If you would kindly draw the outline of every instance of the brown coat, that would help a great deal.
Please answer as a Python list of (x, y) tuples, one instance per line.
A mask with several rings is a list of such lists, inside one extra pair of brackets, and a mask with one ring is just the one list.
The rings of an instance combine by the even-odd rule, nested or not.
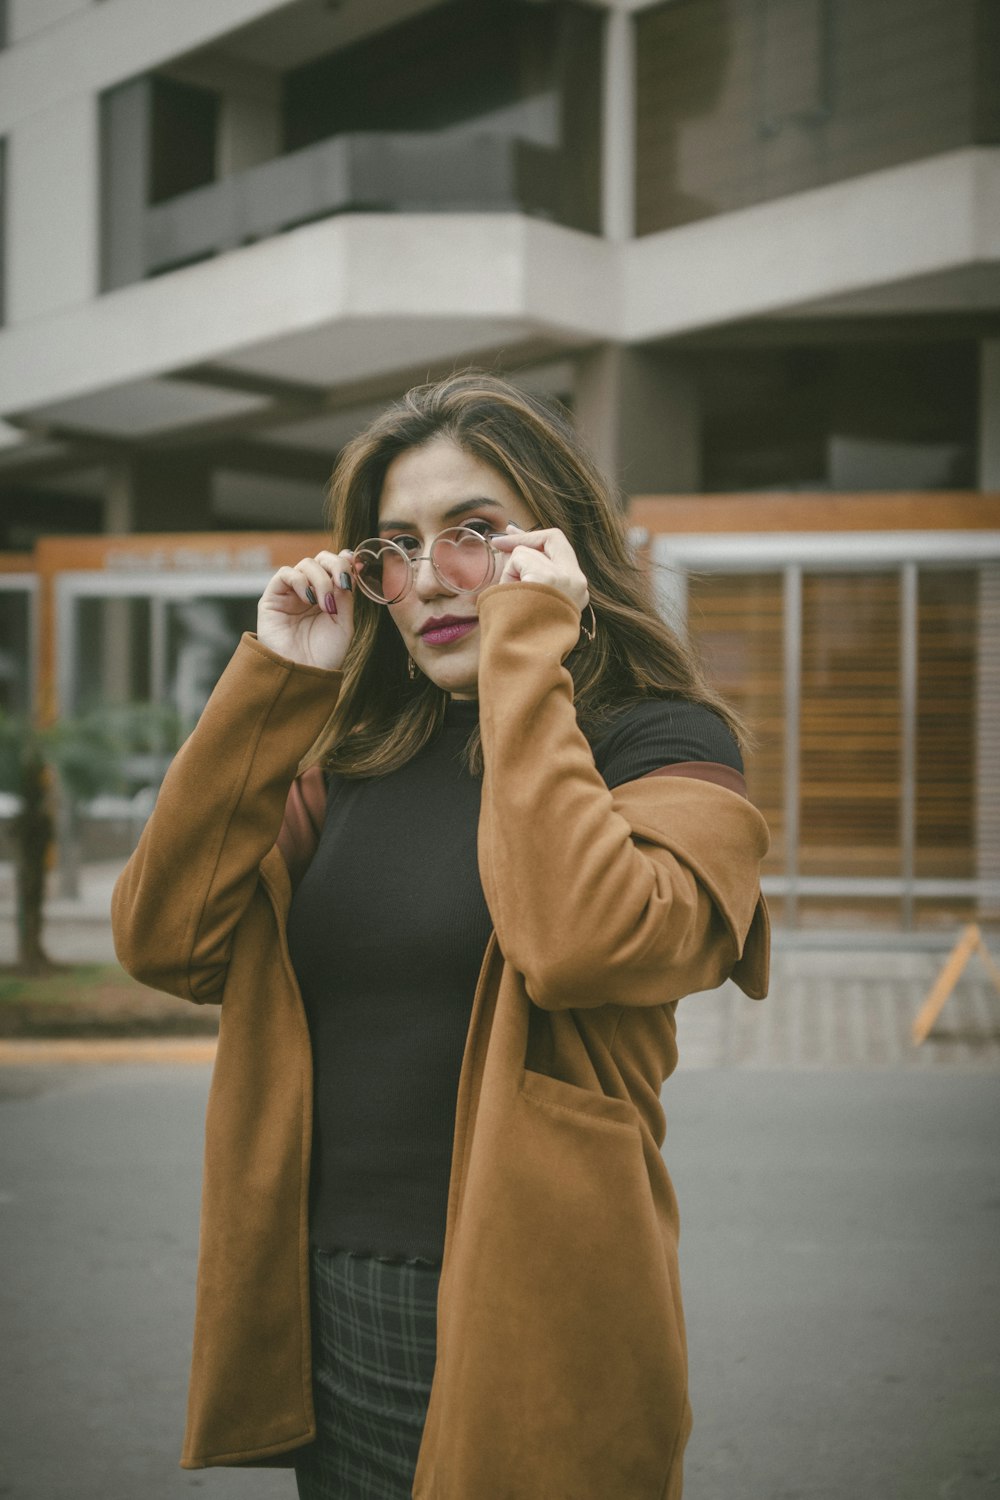
[[(484, 763), (478, 861), (494, 927), (477, 985), (459, 1086), (438, 1323), (437, 1363), (413, 1494), (424, 1500), (672, 1500), (680, 1494), (683, 1447), (690, 1427), (674, 1194), (661, 1154), (665, 1128), (659, 1089), (676, 1064), (675, 1002), (733, 976), (751, 997), (767, 993), (768, 926), (758, 869), (769, 839), (762, 817), (739, 792), (696, 773), (648, 777), (608, 791), (577, 723), (564, 658), (578, 641), (578, 615), (566, 597), (544, 584), (495, 585), (481, 595), (481, 717)], [(208, 1107), (195, 1340), (183, 1467), (273, 1461), (314, 1438), (308, 1291), (308, 1207), (313, 1075), (307, 1026), (284, 935), (293, 882), (314, 847), (316, 772), (293, 784), (298, 763), (330, 715), (339, 675), (290, 664), (246, 634), (165, 781), (155, 810), (114, 893), (113, 928), (122, 965), (148, 983), (196, 1001), (223, 1001), (219, 1044)]]

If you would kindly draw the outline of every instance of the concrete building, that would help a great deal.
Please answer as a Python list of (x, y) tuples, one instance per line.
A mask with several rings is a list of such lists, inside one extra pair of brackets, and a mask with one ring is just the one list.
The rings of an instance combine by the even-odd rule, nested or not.
[(178, 640), (223, 651), (246, 619), (262, 570), (222, 549), (224, 582), (152, 544), (159, 534), (315, 529), (332, 458), (373, 409), (414, 382), (471, 362), (499, 369), (568, 403), (591, 446), (630, 497), (712, 496), (704, 501), (634, 500), (635, 522), (663, 570), (664, 603), (701, 641), (719, 675), (759, 726), (755, 793), (776, 832), (769, 877), (776, 912), (790, 923), (841, 917), (908, 927), (1000, 912), (1000, 7), (996, 0), (170, 0), (6, 0), (0, 70), (3, 320), (0, 330), (0, 546), (9, 553), (0, 593), (9, 640), (7, 699), (27, 694), (10, 661), (27, 657), (35, 541), (59, 533), (131, 538), (120, 569), (61, 569), (54, 651), (63, 708), (107, 696), (145, 696), (175, 682)]

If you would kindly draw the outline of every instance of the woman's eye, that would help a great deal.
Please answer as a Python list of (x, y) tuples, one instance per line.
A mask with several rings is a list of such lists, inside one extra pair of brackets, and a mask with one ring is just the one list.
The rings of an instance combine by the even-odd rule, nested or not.
[(463, 526), (467, 529), (475, 531), (479, 534), (485, 536), (495, 535), (495, 528), (491, 522), (484, 520), (472, 519), (474, 520), (464, 522)]
[(415, 537), (407, 535), (400, 535), (387, 538), (409, 555), (416, 555), (420, 549), (420, 543)]

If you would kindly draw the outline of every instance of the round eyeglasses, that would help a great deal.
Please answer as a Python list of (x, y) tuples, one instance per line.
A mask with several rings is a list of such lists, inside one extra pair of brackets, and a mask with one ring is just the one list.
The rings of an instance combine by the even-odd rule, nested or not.
[[(441, 587), (456, 594), (477, 592), (493, 579), (499, 554), (490, 544), (489, 536), (466, 527), (459, 526), (446, 529), (435, 537), (426, 556)], [(354, 550), (354, 573), (359, 587), (370, 599), (381, 604), (394, 604), (405, 596), (411, 587), (416, 566), (426, 558), (417, 552), (418, 541), (408, 537), (401, 540), (370, 538), (360, 543)]]

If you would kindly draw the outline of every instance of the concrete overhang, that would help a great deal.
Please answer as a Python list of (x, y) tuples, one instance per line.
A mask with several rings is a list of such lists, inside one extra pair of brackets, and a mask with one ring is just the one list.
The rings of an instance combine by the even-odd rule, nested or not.
[(920, 288), (922, 311), (971, 310), (967, 299), (974, 289), (976, 310), (1000, 307), (1000, 148), (974, 148), (956, 151), (847, 180), (632, 241), (624, 268), (622, 337), (628, 341), (657, 340), (732, 323), (817, 312), (855, 313), (860, 297), (868, 314), (883, 315), (906, 310), (899, 288)]
[(151, 381), (163, 386), (162, 416), (168, 421), (170, 402), (185, 419), (192, 410), (162, 376), (207, 365), (227, 373), (324, 389), (349, 386), (402, 370), (531, 343), (557, 349), (616, 337), (622, 322), (615, 248), (594, 237), (515, 214), (347, 215), (310, 225), (156, 279), (136, 284), (43, 319), (0, 332), (0, 413), (17, 423), (97, 429), (94, 397), (143, 383), (142, 423), (148, 432), (158, 426)]
[[(619, 244), (514, 213), (346, 215), (318, 222), (0, 332), (0, 416), (41, 438), (82, 437), (130, 441), (215, 424), (303, 419), (323, 413), (330, 393), (357, 403), (379, 396), (376, 385), (469, 361), (507, 363), (527, 347), (553, 358), (605, 341), (649, 344), (754, 321), (774, 327), (789, 316), (891, 316), (909, 311), (986, 313), (1000, 311), (1000, 148), (969, 148)], [(305, 402), (280, 404), (290, 391)]]

